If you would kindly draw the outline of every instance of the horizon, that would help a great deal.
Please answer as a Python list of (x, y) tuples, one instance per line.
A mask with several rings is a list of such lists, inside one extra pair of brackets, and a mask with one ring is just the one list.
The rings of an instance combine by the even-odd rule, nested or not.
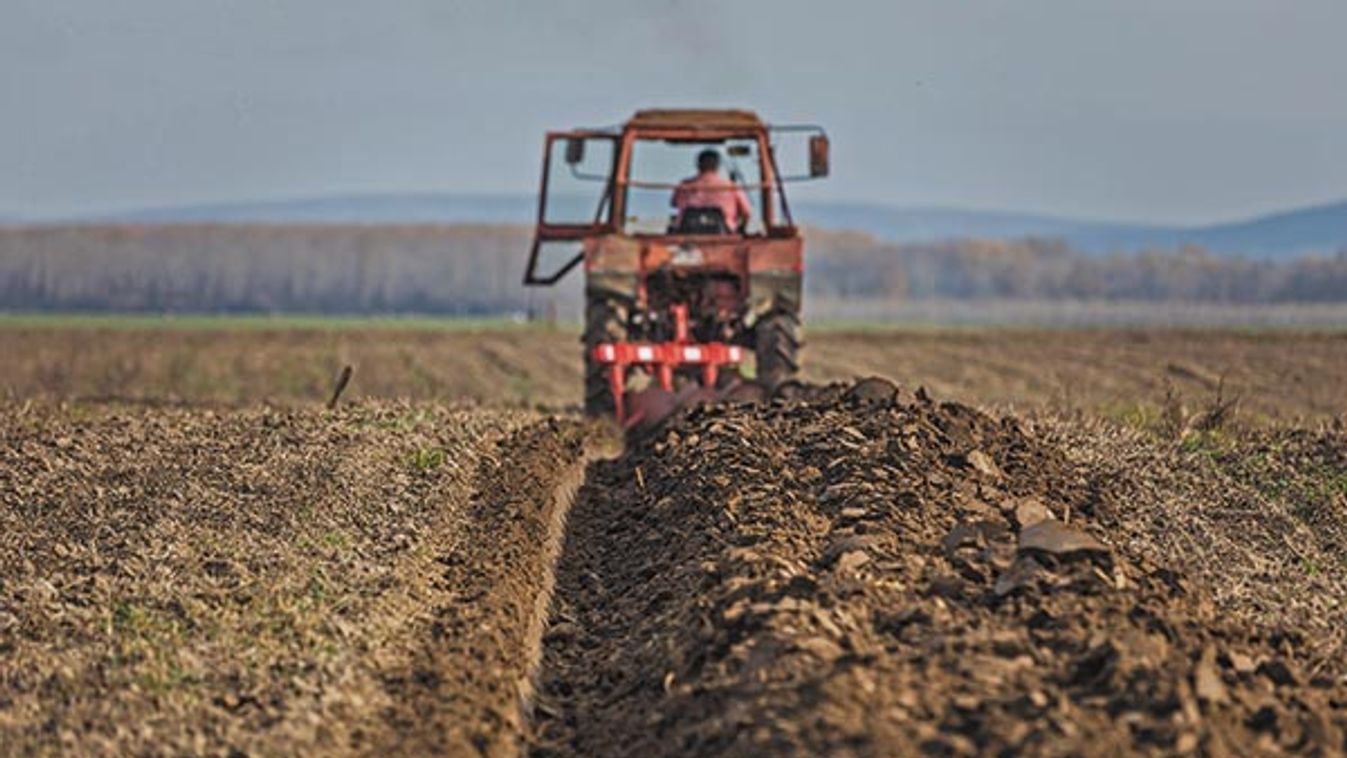
[[(422, 199), (450, 200), (457, 199), (486, 200), (536, 200), (536, 192), (518, 191), (461, 191), (430, 188), (416, 191), (360, 191), (248, 197), (196, 203), (114, 207), (95, 212), (67, 215), (24, 216), (0, 207), (0, 225), (51, 225), (133, 221), (146, 216), (213, 210), (228, 210), (309, 204), (314, 203)], [(1109, 217), (1073, 216), (1013, 207), (980, 207), (967, 205), (915, 204), (889, 204), (874, 200), (839, 198), (807, 199), (797, 204), (807, 207), (856, 208), (904, 213), (944, 213), (1031, 218), (1039, 220), (1075, 224), (1166, 228), (1177, 230), (1196, 230), (1265, 220), (1296, 213), (1347, 206), (1347, 194), (1338, 197), (1291, 207), (1271, 207), (1243, 216), (1222, 218), (1200, 223), (1173, 223), (1154, 219)]]

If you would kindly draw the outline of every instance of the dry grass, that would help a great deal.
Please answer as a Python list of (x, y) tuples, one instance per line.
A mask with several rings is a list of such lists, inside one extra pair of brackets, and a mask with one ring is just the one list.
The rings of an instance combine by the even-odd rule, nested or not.
[(1333, 419), (1347, 411), (1347, 385), (1337, 379), (1347, 372), (1347, 333), (1272, 331), (1103, 330), (986, 330), (898, 332), (874, 334), (821, 334), (810, 339), (806, 356), (809, 372), (817, 378), (831, 380), (872, 373), (926, 386), (939, 395), (1013, 411), (1044, 408), (1067, 412), (1082, 411), (1134, 424), (1152, 424), (1175, 402), (1187, 413), (1206, 411), (1217, 394), (1239, 398), (1239, 410), (1245, 419), (1281, 423), (1306, 423)]
[(530, 330), (447, 331), (367, 329), (352, 332), (325, 330), (58, 329), (0, 329), (0, 351), (13, 358), (0, 363), (0, 390), (15, 398), (132, 400), (157, 404), (190, 403), (244, 405), (260, 401), (287, 404), (325, 402), (342, 367), (351, 364), (356, 371), (347, 398), (370, 397), (454, 401), (488, 401), (495, 405), (523, 406), (541, 403), (557, 406), (570, 402), (578, 369), (579, 342), (573, 333)]
[[(121, 398), (147, 402), (319, 404), (327, 399), (340, 368), (353, 364), (356, 375), (345, 397), (474, 400), (493, 405), (575, 407), (579, 398), (580, 352), (576, 334), (570, 330), (498, 329), (467, 330), (329, 329), (274, 330), (34, 328), (0, 328), (0, 391), (15, 399)], [(1206, 409), (1218, 391), (1237, 398), (1242, 417), (1285, 424), (1332, 419), (1347, 407), (1347, 333), (1328, 332), (947, 330), (810, 333), (805, 353), (806, 373), (817, 381), (876, 374), (927, 387), (940, 396), (1011, 410), (1085, 411), (1135, 425), (1154, 425), (1174, 405), (1190, 416)]]

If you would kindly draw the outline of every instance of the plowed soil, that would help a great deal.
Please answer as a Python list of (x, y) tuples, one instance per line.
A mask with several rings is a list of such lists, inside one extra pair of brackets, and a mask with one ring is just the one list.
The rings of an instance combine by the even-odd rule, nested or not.
[(382, 404), (331, 413), (263, 410), (231, 412), (72, 407), (8, 407), (0, 437), (0, 754), (128, 755), (379, 753), (514, 754), (526, 709), (562, 516), (583, 473), (583, 431), (576, 423), (547, 420), (525, 413)]
[[(1254, 358), (1282, 349), (1262, 338), (1230, 337), (1219, 348), (1248, 358), (1246, 377), (1224, 385), (1216, 363), (1173, 358), (1196, 343), (1176, 341), (1150, 357), (1186, 391), (1191, 407), (1150, 395), (1116, 414), (1107, 398), (1057, 404), (1041, 386), (1026, 407), (1012, 407), (986, 383), (1005, 373), (990, 364), (966, 385), (936, 383), (935, 397), (878, 380), (809, 387), (767, 404), (694, 409), (620, 450), (571, 414), (373, 400), (359, 391), (368, 363), (338, 411), (313, 409), (328, 393), (328, 366), (305, 366), (312, 385), (278, 407), (260, 405), (246, 380), (228, 398), (148, 395), (66, 403), (81, 379), (47, 394), (9, 384), (0, 419), (0, 755), (265, 755), (320, 754), (613, 756), (714, 755), (1337, 755), (1347, 753), (1347, 436), (1333, 419), (1342, 387), (1321, 377), (1341, 359), (1322, 354), (1270, 369)], [(1296, 372), (1320, 390), (1282, 399), (1249, 378)], [(953, 345), (936, 372), (965, 377), (965, 355), (992, 344), (981, 337)], [(1246, 393), (1236, 418), (1201, 399), (1224, 388)], [(495, 402), (528, 405), (517, 384), (483, 379)], [(1042, 356), (1090, 343), (1042, 337)], [(503, 375), (517, 376), (514, 353), (500, 352)], [(985, 401), (991, 412), (947, 400), (952, 397)]]
[[(898, 394), (881, 381), (770, 406), (698, 411), (614, 461), (596, 465), (576, 507), (561, 562), (554, 623), (547, 634), (534, 742), (537, 755), (665, 755), (1158, 754), (1339, 753), (1347, 749), (1347, 681), (1343, 680), (1340, 542), (1323, 591), (1339, 593), (1309, 616), (1330, 622), (1313, 631), (1257, 623), (1262, 598), (1228, 597), (1191, 559), (1156, 549), (1146, 522), (1163, 503), (1133, 513), (1138, 486), (1118, 487), (1118, 471), (1072, 458), (1015, 419), (997, 420), (966, 406)], [(1212, 538), (1246, 546), (1230, 556), (1237, 565), (1272, 525), (1240, 534), (1208, 518)], [(1261, 578), (1285, 591), (1292, 581), (1265, 568)]]

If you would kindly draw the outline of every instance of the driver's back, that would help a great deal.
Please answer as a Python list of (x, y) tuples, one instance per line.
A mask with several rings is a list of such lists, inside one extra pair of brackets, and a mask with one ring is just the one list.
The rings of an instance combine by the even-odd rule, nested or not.
[(745, 192), (731, 180), (714, 171), (704, 171), (680, 183), (673, 195), (672, 204), (680, 212), (674, 226), (681, 227), (686, 213), (691, 209), (719, 209), (726, 228), (732, 232), (741, 231), (751, 212), (750, 202)]

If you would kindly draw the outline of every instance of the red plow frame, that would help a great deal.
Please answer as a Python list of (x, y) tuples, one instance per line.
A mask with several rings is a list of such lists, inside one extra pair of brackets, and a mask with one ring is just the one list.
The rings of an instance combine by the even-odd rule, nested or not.
[(593, 360), (608, 367), (608, 375), (618, 423), (625, 429), (630, 429), (647, 420), (649, 403), (641, 404), (629, 417), (626, 405), (626, 373), (632, 365), (641, 368), (658, 382), (658, 389), (671, 399), (674, 395), (674, 378), (677, 369), (686, 366), (701, 366), (700, 382), (703, 390), (715, 391), (721, 367), (736, 366), (743, 361), (743, 347), (719, 342), (695, 343), (690, 340), (688, 329), (688, 306), (676, 304), (670, 308), (674, 326), (674, 340), (666, 342), (619, 342), (598, 344), (593, 350)]

